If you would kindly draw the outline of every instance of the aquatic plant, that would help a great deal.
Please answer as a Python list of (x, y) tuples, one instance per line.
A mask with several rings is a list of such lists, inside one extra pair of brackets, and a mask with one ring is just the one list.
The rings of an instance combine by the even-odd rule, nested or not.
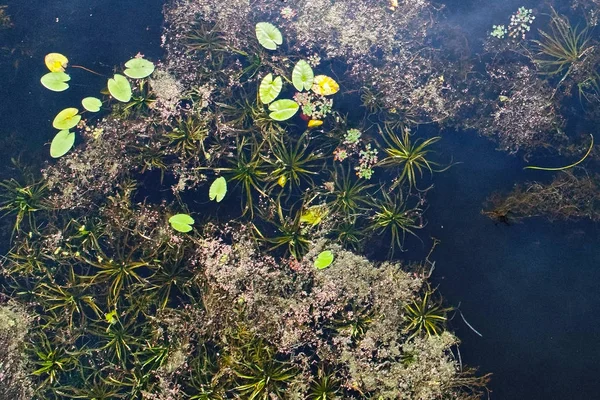
[(209, 189), (209, 199), (217, 202), (221, 202), (225, 196), (227, 192), (227, 182), (226, 178), (221, 176), (215, 179), (211, 185)]
[(424, 140), (418, 139), (412, 142), (410, 128), (404, 127), (401, 137), (386, 127), (383, 130), (379, 127), (379, 131), (386, 145), (382, 150), (387, 155), (376, 165), (386, 167), (396, 167), (400, 169), (400, 172), (391, 188), (394, 188), (401, 184), (404, 180), (408, 181), (409, 188), (416, 188), (417, 178), (417, 172), (420, 179), (423, 175), (423, 171), (427, 169), (430, 173), (434, 172), (433, 166), (437, 166), (437, 163), (428, 160), (428, 155), (431, 151), (430, 147), (442, 138), (438, 136)]
[(225, 172), (229, 180), (241, 188), (243, 194), (241, 197), (241, 207), (244, 214), (249, 211), (252, 217), (254, 211), (253, 208), (253, 201), (254, 193), (257, 193), (265, 197), (269, 197), (264, 191), (263, 186), (268, 176), (267, 166), (262, 155), (260, 153), (260, 145), (252, 140), (248, 151), (246, 148), (246, 139), (240, 139), (236, 146), (236, 156), (230, 161), (231, 167), (224, 168), (220, 169)]
[(152, 143), (136, 146), (134, 147), (136, 151), (134, 154), (136, 159), (142, 167), (140, 171), (141, 174), (156, 169), (160, 170), (160, 181), (162, 184), (164, 177), (164, 173), (167, 169), (166, 159), (167, 155), (163, 146), (159, 143)]
[(222, 33), (218, 28), (216, 24), (211, 26), (207, 22), (199, 21), (194, 24), (190, 29), (188, 33), (183, 36), (183, 43), (188, 52), (202, 52), (207, 53), (207, 57), (212, 60), (216, 57), (220, 58), (218, 64), (222, 63), (222, 52), (227, 49), (225, 38)]
[(328, 268), (333, 262), (335, 257), (332, 251), (328, 250), (327, 250), (320, 252), (315, 259), (313, 263), (314, 267), (321, 270), (322, 269)]
[(533, 16), (533, 10), (524, 7), (520, 7), (515, 14), (511, 15), (510, 22), (508, 27), (509, 35), (511, 38), (516, 40), (519, 37), (524, 40), (527, 32), (529, 32), (532, 24), (535, 19), (535, 16)]
[(351, 172), (343, 168), (336, 168), (333, 172), (331, 190), (325, 193), (328, 200), (327, 204), (332, 213), (341, 213), (346, 217), (350, 217), (358, 214), (373, 206), (372, 194), (368, 191), (376, 186), (372, 184), (367, 184), (364, 180), (353, 178)]
[(420, 229), (424, 226), (422, 215), (424, 210), (417, 206), (409, 208), (405, 199), (402, 193), (390, 195), (383, 191), (383, 199), (376, 202), (374, 208), (375, 213), (370, 218), (370, 222), (368, 229), (380, 235), (388, 234), (391, 238), (389, 256), (393, 257), (394, 251), (397, 246), (403, 252), (404, 250), (404, 242), (407, 234), (417, 237), (415, 230)]
[(550, 76), (562, 75), (560, 82), (564, 81), (569, 75), (574, 67), (581, 64), (585, 61), (585, 57), (594, 47), (590, 42), (590, 36), (587, 28), (580, 30), (576, 27), (572, 26), (567, 18), (559, 15), (553, 9), (553, 14), (549, 25), (550, 33), (540, 30), (541, 40), (534, 40), (538, 48), (538, 52), (534, 59), (534, 61), (540, 68), (543, 73)]
[(51, 157), (56, 158), (62, 157), (64, 155), (73, 147), (75, 140), (75, 133), (68, 130), (61, 130), (56, 134), (51, 143), (50, 149), (50, 153)]
[(361, 249), (366, 234), (364, 229), (359, 227), (356, 216), (352, 216), (341, 221), (335, 224), (331, 231), (331, 235), (339, 242), (347, 248), (357, 250)]
[(265, 48), (269, 50), (276, 50), (278, 46), (283, 43), (283, 38), (281, 32), (273, 25), (267, 22), (260, 22), (256, 24), (255, 30), (257, 38), (260, 44)]
[(168, 221), (172, 228), (177, 231), (183, 233), (190, 232), (195, 221), (190, 215), (181, 213), (171, 216)]
[(131, 97), (129, 101), (123, 106), (123, 112), (132, 113), (139, 115), (148, 112), (153, 106), (156, 100), (155, 96), (149, 86), (148, 82), (144, 79), (140, 79), (138, 85), (132, 91)]
[(269, 104), (269, 117), (277, 121), (284, 121), (289, 119), (295, 115), (299, 108), (299, 105), (295, 101), (287, 99), (281, 99), (273, 102)]
[(32, 351), (35, 355), (34, 362), (36, 368), (32, 373), (32, 375), (41, 377), (43, 379), (40, 385), (42, 387), (47, 384), (51, 385), (59, 381), (62, 375), (77, 368), (79, 364), (77, 357), (80, 355), (80, 351), (69, 351), (63, 347), (57, 345), (52, 341), (42, 332), (38, 332)]
[(312, 176), (317, 175), (320, 169), (319, 162), (323, 157), (322, 153), (314, 151), (309, 148), (309, 137), (308, 132), (304, 132), (299, 138), (294, 141), (290, 139), (286, 141), (284, 138), (274, 139), (269, 143), (271, 152), (271, 157), (265, 157), (265, 161), (270, 167), (270, 173), (271, 189), (274, 185), (278, 185), (283, 188), (287, 188), (290, 194), (304, 184), (313, 185)]
[(260, 239), (270, 244), (269, 252), (275, 250), (281, 247), (286, 247), (288, 253), (292, 255), (296, 260), (301, 260), (308, 251), (311, 242), (308, 234), (308, 230), (302, 222), (302, 209), (295, 211), (297, 212), (290, 211), (291, 217), (284, 215), (283, 209), (281, 203), (281, 199), (278, 199), (275, 205), (276, 211), (276, 219), (268, 221), (275, 227), (278, 234), (270, 237), (265, 237), (255, 226), (255, 229)]
[(93, 293), (89, 288), (89, 281), (84, 277), (80, 276), (75, 273), (73, 265), (69, 265), (66, 278), (56, 277), (64, 282), (42, 282), (37, 286), (36, 291), (39, 301), (43, 306), (46, 313), (51, 313), (59, 320), (65, 320), (69, 329), (79, 329), (84, 326), (90, 318), (100, 318), (102, 312), (96, 301)]
[(169, 140), (168, 145), (184, 159), (192, 157), (197, 157), (201, 154), (206, 155), (205, 142), (209, 135), (208, 121), (199, 115), (192, 114), (178, 117), (176, 121), (176, 125), (172, 130), (165, 132), (165, 137)]
[(332, 400), (338, 398), (341, 391), (340, 383), (334, 373), (327, 372), (325, 368), (321, 366), (318, 369), (317, 376), (313, 378), (310, 384), (309, 392), (307, 398), (311, 400)]
[(443, 332), (445, 323), (447, 319), (445, 315), (452, 308), (443, 308), (440, 302), (431, 301), (431, 297), (434, 292), (427, 286), (421, 299), (414, 300), (410, 303), (405, 305), (406, 318), (408, 323), (404, 331), (411, 333), (409, 340), (417, 335), (424, 334), (428, 336), (439, 335)]
[(113, 310), (110, 316), (107, 314), (106, 321), (100, 321), (94, 324), (90, 329), (97, 339), (97, 347), (95, 350), (103, 352), (107, 359), (118, 364), (124, 368), (133, 364), (135, 360), (134, 356), (144, 341), (144, 336), (140, 330), (138, 322), (126, 317), (124, 323)]
[(46, 198), (47, 190), (47, 184), (42, 180), (23, 185), (14, 179), (0, 181), (0, 211), (4, 212), (3, 217), (13, 214), (16, 215), (13, 232), (19, 231), (23, 221), (27, 221), (29, 230), (36, 231), (35, 214), (36, 212), (49, 209), (49, 205)]
[(241, 396), (250, 400), (268, 400), (272, 398), (283, 398), (287, 387), (294, 379), (297, 374), (296, 369), (288, 362), (284, 360), (278, 360), (272, 347), (251, 333), (245, 331), (236, 333), (236, 348), (232, 354), (229, 363), (238, 383), (235, 389)]
[(347, 308), (333, 318), (333, 327), (339, 332), (345, 332), (349, 333), (349, 338), (356, 339), (363, 337), (367, 331), (369, 326), (373, 321), (376, 316), (375, 312), (369, 304), (362, 305), (351, 302)]
[[(118, 74), (114, 74), (113, 78), (109, 78), (107, 85), (110, 95), (117, 100), (124, 103), (128, 103), (132, 96), (132, 89), (130, 83), (125, 76)], [(68, 129), (67, 127), (63, 129)]]
[(273, 79), (273, 75), (269, 72), (262, 80), (259, 87), (259, 95), (260, 101), (264, 104), (268, 104), (275, 100), (279, 94), (282, 88), (283, 84), (281, 77), (278, 76)]

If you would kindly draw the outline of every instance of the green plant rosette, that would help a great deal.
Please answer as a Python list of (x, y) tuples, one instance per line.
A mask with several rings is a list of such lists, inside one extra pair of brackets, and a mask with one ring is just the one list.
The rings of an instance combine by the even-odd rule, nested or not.
[(63, 91), (69, 88), (69, 84), (67, 83), (70, 79), (69, 75), (63, 72), (49, 72), (41, 77), (40, 81), (43, 86), (52, 91), (59, 92)]
[(74, 127), (78, 124), (81, 119), (81, 115), (78, 114), (78, 109), (73, 107), (64, 109), (57, 114), (54, 119), (52, 124), (54, 128), (61, 130), (66, 130), (70, 129)]
[(56, 158), (62, 157), (65, 154), (73, 147), (75, 140), (75, 133), (68, 130), (61, 130), (56, 134), (51, 143), (50, 149), (50, 153), (51, 157)]
[(268, 104), (275, 100), (280, 93), (283, 85), (282, 78), (278, 77), (273, 78), (273, 75), (270, 73), (264, 77), (259, 87), (259, 98), (263, 104)]
[(282, 99), (274, 102), (269, 105), (269, 109), (271, 112), (269, 115), (270, 118), (277, 121), (284, 121), (289, 119), (295, 115), (299, 108), (299, 105), (295, 101), (288, 99)]
[(283, 41), (282, 35), (278, 28), (271, 24), (266, 22), (260, 22), (256, 24), (256, 36), (260, 44), (267, 49), (272, 50), (276, 50), (278, 45), (281, 45)]
[(130, 83), (125, 76), (119, 74), (115, 74), (114, 77), (109, 79), (107, 84), (109, 92), (116, 100), (123, 102), (127, 102), (131, 101), (132, 91)]

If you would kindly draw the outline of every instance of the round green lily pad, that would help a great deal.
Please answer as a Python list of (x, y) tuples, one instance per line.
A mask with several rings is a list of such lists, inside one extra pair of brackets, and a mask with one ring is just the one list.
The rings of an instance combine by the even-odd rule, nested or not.
[(65, 154), (73, 147), (75, 140), (75, 133), (68, 130), (61, 130), (56, 134), (51, 143), (50, 149), (50, 153), (51, 157), (55, 158), (59, 158)]
[(66, 82), (70, 81), (70, 76), (63, 72), (49, 72), (41, 77), (40, 81), (44, 87), (48, 89), (56, 92), (60, 92), (65, 90), (70, 87)]
[(129, 82), (125, 76), (119, 74), (115, 74), (114, 77), (108, 80), (108, 89), (111, 95), (117, 100), (123, 102), (129, 102), (132, 95), (132, 91), (131, 86)]
[(318, 254), (318, 255), (314, 262), (314, 266), (318, 269), (324, 269), (330, 266), (332, 263), (334, 259), (334, 255), (331, 251), (327, 250)]
[(81, 115), (78, 114), (78, 109), (73, 107), (64, 109), (58, 113), (54, 119), (52, 124), (54, 128), (61, 130), (66, 130), (70, 129), (74, 127), (78, 124), (81, 119)]
[(185, 233), (191, 231), (192, 227), (191, 225), (195, 222), (193, 218), (187, 214), (177, 214), (168, 219), (171, 227), (177, 231)]
[(102, 101), (99, 99), (95, 97), (87, 97), (82, 100), (82, 104), (84, 108), (88, 111), (93, 112), (98, 112), (100, 109), (102, 105)]
[(126, 71), (125, 69), (124, 74), (131, 78), (136, 79), (141, 79), (146, 77), (150, 75), (154, 71), (155, 67), (153, 63), (145, 59), (141, 58), (134, 58), (125, 63)]

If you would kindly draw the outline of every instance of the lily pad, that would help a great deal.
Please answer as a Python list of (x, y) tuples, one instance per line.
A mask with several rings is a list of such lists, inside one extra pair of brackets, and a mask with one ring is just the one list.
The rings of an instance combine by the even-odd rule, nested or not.
[(102, 105), (102, 101), (99, 99), (95, 97), (87, 97), (82, 100), (82, 104), (84, 108), (88, 111), (93, 112), (98, 112), (100, 109)]
[(282, 35), (278, 28), (271, 24), (266, 22), (261, 22), (256, 24), (256, 36), (260, 44), (267, 49), (272, 50), (276, 50), (278, 45), (281, 45), (283, 41)]
[(132, 95), (132, 91), (131, 86), (129, 82), (124, 75), (116, 74), (115, 73), (114, 77), (108, 80), (108, 89), (110, 94), (117, 100), (123, 102), (129, 102)]
[(324, 96), (333, 95), (339, 91), (339, 84), (332, 78), (325, 75), (319, 75), (315, 77), (313, 82), (312, 91), (316, 93)]
[(327, 250), (318, 254), (318, 255), (314, 262), (314, 266), (318, 269), (324, 269), (330, 266), (332, 263), (334, 259), (334, 255), (331, 251)]
[(54, 119), (52, 124), (54, 128), (61, 130), (66, 130), (70, 129), (74, 127), (78, 124), (81, 119), (81, 115), (78, 114), (78, 108), (68, 108), (64, 109), (57, 114)]
[(281, 77), (277, 77), (273, 79), (273, 75), (270, 73), (264, 77), (259, 87), (259, 95), (260, 99), (263, 104), (268, 104), (275, 100), (281, 91), (283, 84)]
[(67, 83), (70, 79), (69, 75), (63, 72), (49, 72), (41, 77), (40, 81), (44, 87), (48, 89), (56, 92), (60, 92), (65, 90), (69, 88), (69, 84)]
[(309, 64), (304, 60), (300, 60), (295, 66), (292, 73), (292, 82), (297, 91), (310, 90), (313, 84), (314, 76), (313, 70)]
[(271, 118), (277, 121), (284, 121), (290, 118), (295, 115), (299, 108), (299, 105), (295, 101), (288, 99), (282, 99), (274, 102), (269, 105), (269, 110), (272, 111), (269, 115)]
[(226, 194), (227, 192), (227, 183), (225, 177), (218, 177), (211, 185), (209, 191), (209, 196), (210, 200), (214, 200), (217, 202), (221, 202)]
[(48, 69), (52, 72), (64, 72), (65, 68), (66, 68), (68, 63), (68, 59), (63, 55), (59, 53), (50, 53), (45, 56), (44, 62)]
[(172, 228), (179, 232), (183, 232), (184, 233), (188, 232), (192, 230), (192, 226), (191, 225), (195, 222), (193, 218), (187, 214), (177, 214), (169, 218), (169, 222)]
[(51, 157), (55, 158), (59, 158), (65, 154), (73, 147), (75, 140), (75, 133), (68, 130), (61, 130), (56, 134), (51, 143), (50, 149), (50, 153)]
[(155, 67), (153, 63), (145, 59), (141, 58), (133, 58), (125, 63), (126, 71), (125, 69), (124, 74), (131, 78), (136, 79), (141, 79), (146, 77), (150, 75), (154, 71)]

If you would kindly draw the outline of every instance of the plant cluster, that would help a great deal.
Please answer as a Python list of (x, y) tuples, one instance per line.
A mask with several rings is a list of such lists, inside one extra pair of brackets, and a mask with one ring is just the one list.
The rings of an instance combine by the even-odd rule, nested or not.
[[(373, 263), (344, 249), (369, 247), (370, 255), (407, 249), (405, 241), (425, 225), (427, 185), (420, 185), (438, 166), (430, 158), (440, 137), (422, 138), (408, 126), (426, 118), (448, 117), (444, 94), (451, 90), (442, 74), (430, 74), (433, 64), (418, 35), (427, 33), (420, 12), (430, 9), (425, 2), (368, 4), (357, 1), (343, 2), (303, 1), (293, 4), (258, 1), (251, 6), (229, 1), (196, 0), (170, 3), (166, 8), (165, 61), (157, 66), (138, 56), (126, 63), (125, 76), (117, 74), (107, 82), (111, 97), (117, 100), (105, 118), (84, 121), (78, 109), (67, 109), (57, 115), (57, 129), (78, 128), (84, 142), (76, 147), (69, 131), (58, 138), (61, 157), (43, 170), (43, 179), (34, 186), (5, 181), (2, 208), (17, 217), (13, 244), (3, 266), (3, 289), (27, 305), (33, 317), (27, 350), (36, 397), (116, 399), (335, 398), (468, 399), (482, 388), (487, 379), (463, 373), (451, 350), (459, 341), (447, 330), (445, 309), (416, 267), (395, 262)], [(344, 109), (345, 100), (360, 97), (346, 78), (337, 82), (335, 56), (347, 56), (352, 79), (364, 79), (362, 112)], [(50, 70), (45, 86), (67, 89), (66, 58), (54, 52), (47, 60)], [(362, 70), (379, 50), (387, 61)], [(87, 99), (82, 106), (93, 111), (105, 103)], [(365, 27), (363, 37), (356, 37), (359, 26)], [(311, 22), (311, 32), (300, 29)]]

